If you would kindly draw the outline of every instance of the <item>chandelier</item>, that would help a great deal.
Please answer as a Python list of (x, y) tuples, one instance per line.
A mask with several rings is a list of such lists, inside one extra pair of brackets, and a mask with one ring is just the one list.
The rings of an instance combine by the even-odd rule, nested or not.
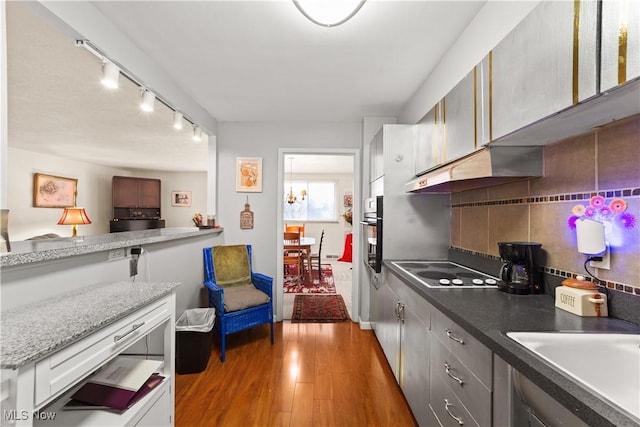
[(290, 190), (288, 194), (285, 199), (288, 204), (300, 203), (306, 199), (307, 193), (305, 189), (301, 190), (300, 197), (300, 201), (293, 193), (292, 185), (293, 179), (293, 156), (291, 156), (290, 158), (289, 156), (290, 162)]

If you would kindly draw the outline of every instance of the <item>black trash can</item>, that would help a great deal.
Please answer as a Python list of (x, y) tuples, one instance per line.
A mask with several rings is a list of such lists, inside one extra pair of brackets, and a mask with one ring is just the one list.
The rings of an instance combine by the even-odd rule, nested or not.
[(176, 372), (179, 374), (186, 374), (202, 372), (206, 369), (211, 351), (213, 328), (215, 317), (215, 309), (211, 308), (197, 308), (186, 310), (178, 319), (176, 325)]

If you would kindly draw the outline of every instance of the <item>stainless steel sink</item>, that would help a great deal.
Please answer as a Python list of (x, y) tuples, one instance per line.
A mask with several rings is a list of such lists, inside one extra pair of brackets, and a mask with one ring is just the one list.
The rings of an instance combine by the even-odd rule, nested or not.
[(640, 421), (640, 334), (541, 332), (508, 332), (506, 335), (580, 383), (589, 388), (636, 418)]

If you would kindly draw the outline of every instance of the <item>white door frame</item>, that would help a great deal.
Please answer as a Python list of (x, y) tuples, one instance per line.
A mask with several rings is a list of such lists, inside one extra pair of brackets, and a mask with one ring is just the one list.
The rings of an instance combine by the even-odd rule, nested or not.
[[(359, 148), (329, 148), (323, 149), (313, 148), (279, 148), (278, 153), (278, 194), (279, 200), (284, 200), (285, 195), (284, 188), (284, 162), (285, 156), (298, 154), (303, 155), (351, 155), (353, 162), (353, 223), (357, 224), (361, 214), (361, 165)], [(353, 235), (352, 246), (352, 310), (351, 317), (354, 322), (360, 322), (360, 308), (359, 304), (360, 296), (360, 261), (360, 235), (361, 227), (354, 226), (352, 231)], [(284, 289), (282, 285), (284, 278), (282, 257), (278, 256), (278, 263), (276, 281), (276, 321), (283, 321), (283, 307)], [(284, 232), (283, 211), (283, 203), (277, 203), (277, 236), (282, 236)], [(284, 249), (282, 240), (280, 237), (277, 241), (277, 253), (282, 254)]]

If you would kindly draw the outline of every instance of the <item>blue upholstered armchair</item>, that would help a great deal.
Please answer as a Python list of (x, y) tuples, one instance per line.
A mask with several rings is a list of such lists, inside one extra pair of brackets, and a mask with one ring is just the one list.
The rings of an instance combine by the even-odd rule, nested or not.
[(229, 245), (203, 249), (205, 276), (204, 285), (208, 288), (209, 298), (209, 306), (216, 309), (215, 329), (220, 333), (221, 341), (221, 361), (225, 362), (226, 336), (233, 333), (266, 323), (270, 324), (271, 343), (274, 344), (273, 305), (272, 291), (273, 279), (262, 274), (252, 272), (251, 257), (251, 245)]

